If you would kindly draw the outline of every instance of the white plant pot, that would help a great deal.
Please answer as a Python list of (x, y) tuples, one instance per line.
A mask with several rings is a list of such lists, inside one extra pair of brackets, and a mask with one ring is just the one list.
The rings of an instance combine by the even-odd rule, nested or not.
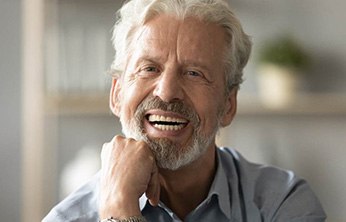
[(263, 64), (259, 69), (258, 81), (259, 87), (259, 91), (260, 97), (264, 105), (270, 108), (283, 108), (289, 106), (294, 101), (296, 90), (297, 92), (298, 77), (299, 75), (296, 70), (283, 67), (271, 64)]

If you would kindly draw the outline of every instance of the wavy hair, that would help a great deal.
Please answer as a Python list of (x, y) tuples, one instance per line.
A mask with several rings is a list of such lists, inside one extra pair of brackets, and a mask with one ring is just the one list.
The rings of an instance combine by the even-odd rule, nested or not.
[(117, 78), (123, 73), (126, 63), (127, 58), (131, 51), (131, 45), (134, 35), (139, 28), (155, 17), (162, 14), (167, 14), (172, 15), (182, 20), (187, 17), (196, 17), (203, 21), (214, 23), (221, 26), (225, 30), (227, 45), (224, 54), (226, 91), (228, 92), (235, 87), (239, 87), (243, 80), (243, 69), (247, 63), (250, 55), (252, 45), (249, 36), (244, 31), (239, 21), (235, 16), (226, 0), (131, 0), (126, 2), (121, 9), (117, 13), (117, 21), (114, 26), (112, 42), (116, 52), (112, 67), (113, 73)]

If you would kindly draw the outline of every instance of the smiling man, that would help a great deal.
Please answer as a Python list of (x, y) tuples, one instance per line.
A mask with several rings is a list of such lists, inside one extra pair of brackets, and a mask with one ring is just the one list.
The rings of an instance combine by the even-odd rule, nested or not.
[(113, 39), (116, 52), (116, 56), (113, 65), (114, 73), (110, 97), (110, 106), (113, 113), (120, 118), (124, 136), (117, 135), (111, 142), (104, 145), (101, 156), (102, 162), (101, 171), (87, 184), (72, 194), (53, 209), (43, 221), (158, 221), (248, 221), (252, 222), (261, 221), (324, 221), (325, 215), (317, 199), (305, 181), (297, 177), (291, 172), (278, 169), (274, 167), (256, 165), (248, 162), (232, 149), (215, 147), (215, 137), (219, 129), (230, 124), (236, 113), (237, 101), (237, 92), (242, 79), (242, 71), (247, 62), (252, 47), (248, 37), (224, 0), (133, 0), (125, 4), (119, 12), (119, 20), (115, 26)]

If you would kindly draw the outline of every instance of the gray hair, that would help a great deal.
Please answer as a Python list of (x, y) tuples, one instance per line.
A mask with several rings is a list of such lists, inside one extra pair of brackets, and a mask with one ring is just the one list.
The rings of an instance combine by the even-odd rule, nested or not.
[(227, 45), (225, 51), (225, 73), (226, 89), (228, 93), (233, 87), (239, 87), (243, 80), (243, 70), (249, 58), (251, 50), (251, 42), (249, 36), (245, 34), (239, 21), (232, 12), (228, 3), (224, 0), (129, 0), (118, 12), (117, 17), (117, 21), (114, 27), (112, 42), (116, 52), (114, 61), (112, 65), (112, 69), (116, 77), (119, 77), (125, 69), (126, 61), (131, 51), (131, 45), (134, 35), (139, 28), (145, 24), (151, 19), (161, 14), (167, 14), (172, 15), (182, 20), (187, 17), (196, 17), (203, 21), (217, 24), (225, 29)]

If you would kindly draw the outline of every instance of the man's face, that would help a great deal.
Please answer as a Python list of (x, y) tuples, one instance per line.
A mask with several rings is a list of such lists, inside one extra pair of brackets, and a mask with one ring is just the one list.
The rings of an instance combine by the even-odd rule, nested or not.
[(224, 60), (225, 38), (223, 29), (215, 24), (207, 24), (194, 18), (188, 18), (183, 21), (178, 20), (173, 17), (161, 15), (151, 20), (136, 33), (125, 71), (121, 79), (113, 81), (111, 100), (111, 106), (114, 113), (119, 116), (125, 135), (140, 140), (145, 140), (154, 152), (159, 167), (174, 170), (190, 163), (205, 153), (208, 148), (213, 149), (216, 132), (220, 125), (224, 126), (230, 124), (235, 112), (235, 92), (225, 96)]

